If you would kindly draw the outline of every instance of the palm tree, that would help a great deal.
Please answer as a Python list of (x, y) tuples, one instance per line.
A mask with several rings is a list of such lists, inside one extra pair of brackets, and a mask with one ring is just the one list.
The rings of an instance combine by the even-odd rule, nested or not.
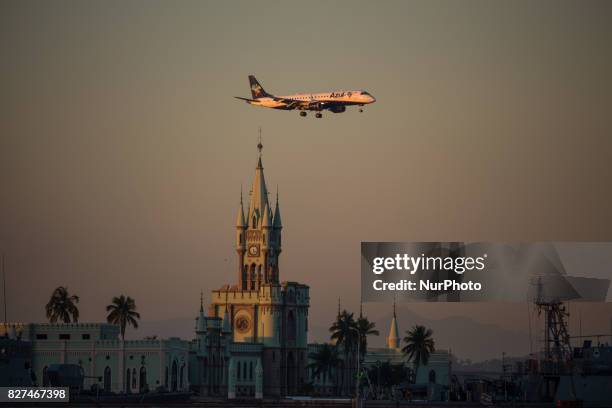
[(335, 340), (335, 345), (343, 347), (345, 354), (353, 350), (357, 343), (357, 328), (353, 313), (350, 313), (345, 310), (338, 315), (336, 320), (329, 329), (332, 334), (330, 339)]
[(79, 311), (75, 304), (79, 302), (79, 297), (75, 295), (70, 295), (66, 287), (60, 286), (54, 290), (49, 301), (46, 305), (46, 315), (50, 323), (55, 323), (59, 320), (65, 323), (70, 323), (72, 319), (77, 324), (79, 316)]
[(430, 356), (435, 350), (434, 341), (432, 337), (433, 331), (421, 325), (415, 325), (412, 329), (406, 332), (407, 336), (403, 340), (406, 345), (402, 348), (402, 352), (406, 355), (408, 360), (413, 362), (416, 371), (421, 364), (425, 365), (428, 363)]
[(360, 341), (360, 358), (363, 358), (367, 351), (367, 335), (374, 335), (378, 336), (380, 334), (378, 330), (375, 329), (375, 323), (368, 320), (367, 317), (360, 316), (356, 322), (356, 327), (359, 335)]
[(138, 328), (138, 323), (137, 319), (140, 319), (140, 314), (136, 310), (135, 300), (128, 296), (127, 297), (122, 294), (118, 297), (114, 297), (111, 304), (106, 307), (106, 311), (110, 312), (107, 317), (108, 323), (120, 325), (122, 339), (124, 339), (126, 327), (129, 325), (133, 326), (134, 328)]
[(324, 384), (328, 377), (331, 378), (332, 371), (337, 368), (340, 362), (337, 349), (335, 346), (328, 344), (324, 344), (317, 352), (310, 353), (309, 358), (314, 361), (307, 366), (312, 369), (312, 378), (321, 376)]
[[(351, 365), (349, 362), (349, 356), (352, 356), (357, 344), (358, 333), (356, 323), (352, 314), (345, 310), (338, 314), (336, 320), (329, 329), (332, 334), (330, 339), (334, 340), (337, 347), (342, 346), (344, 356), (344, 360), (341, 364), (344, 369), (344, 371), (351, 370)], [(345, 373), (345, 374), (348, 379), (348, 373)]]

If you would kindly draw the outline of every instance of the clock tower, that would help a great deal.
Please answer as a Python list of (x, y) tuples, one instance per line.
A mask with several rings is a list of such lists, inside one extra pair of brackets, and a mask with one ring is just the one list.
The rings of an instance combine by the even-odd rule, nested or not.
[[(252, 358), (257, 352), (263, 369), (263, 394), (272, 396), (295, 395), (308, 380), (307, 370), (308, 356), (307, 342), (308, 330), (309, 286), (291, 281), (280, 281), (278, 260), (282, 250), (281, 243), (282, 224), (277, 193), (273, 209), (269, 200), (261, 155), (263, 146), (260, 141), (258, 145), (259, 154), (247, 206), (241, 197), (235, 225), (235, 246), (237, 257), (236, 267), (237, 279), (235, 284), (228, 284), (212, 292), (209, 316), (219, 319), (222, 332), (229, 337), (232, 349), (231, 360), (240, 365), (244, 374), (246, 358)], [(244, 380), (235, 369), (236, 377)]]
[(277, 194), (274, 214), (270, 206), (261, 158), (261, 150), (263, 146), (259, 142), (258, 147), (260, 153), (252, 186), (250, 193), (249, 206), (245, 217), (242, 197), (238, 211), (236, 227), (236, 250), (238, 258), (238, 287), (243, 290), (258, 290), (264, 284), (279, 284), (278, 267), (278, 257), (281, 251), (281, 235), (282, 225)]

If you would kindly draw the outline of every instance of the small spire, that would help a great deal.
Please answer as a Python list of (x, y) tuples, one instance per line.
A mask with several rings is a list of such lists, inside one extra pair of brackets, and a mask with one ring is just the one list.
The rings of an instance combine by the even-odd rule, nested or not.
[(263, 146), (262, 142), (262, 138), (261, 127), (259, 127), (259, 139), (257, 147), (259, 151), (260, 157), (261, 157)]
[(282, 227), (282, 222), (280, 212), (279, 203), (279, 199), (278, 186), (277, 184), (276, 200), (276, 204), (273, 219), (273, 227), (277, 229), (283, 228)]
[(203, 290), (201, 290), (200, 305), (200, 311), (202, 314), (204, 310), (203, 305)]
[(244, 213), (243, 201), (242, 186), (241, 184), (240, 201), (240, 203), (239, 208), (237, 214), (236, 227), (244, 228), (247, 225)]
[(396, 316), (395, 299), (394, 295), (393, 312), (393, 316), (391, 322), (389, 331), (389, 335), (387, 338), (387, 347), (390, 349), (399, 349), (400, 345), (399, 331)]

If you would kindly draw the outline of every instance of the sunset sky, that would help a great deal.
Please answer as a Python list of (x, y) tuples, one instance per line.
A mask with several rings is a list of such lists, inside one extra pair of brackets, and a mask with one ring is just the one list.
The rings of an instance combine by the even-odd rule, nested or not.
[[(311, 288), (311, 339), (320, 341), (341, 296), (344, 307), (358, 310), (360, 241), (612, 241), (612, 24), (612, 2), (606, 1), (418, 1), (253, 2), (163, 1), (3, 1), (0, 7), (0, 250), (6, 258), (9, 321), (44, 321), (44, 306), (54, 287), (64, 285), (80, 296), (81, 321), (102, 321), (111, 297), (123, 293), (135, 298), (144, 322), (185, 321), (181, 337), (191, 334), (202, 288), (207, 302), (210, 290), (235, 281), (234, 223), (241, 190), (247, 195), (257, 160), (257, 128), (263, 127), (263, 162), (270, 191), (279, 187), (284, 228), (281, 279), (307, 283)], [(282, 94), (352, 89), (367, 89), (378, 101), (360, 113), (354, 108), (343, 114), (325, 113), (323, 119), (249, 106), (232, 97), (250, 97), (247, 74), (255, 74), (268, 93)], [(457, 318), (521, 333), (527, 332), (526, 305), (480, 304), (405, 304), (399, 309), (426, 322)], [(584, 308), (583, 330), (610, 332), (611, 303)], [(441, 333), (438, 343), (476, 359), (499, 354), (501, 346), (483, 345), (481, 354)], [(382, 331), (386, 335), (390, 305), (364, 305)], [(417, 321), (406, 318), (402, 330)], [(525, 352), (524, 344), (512, 352)]]

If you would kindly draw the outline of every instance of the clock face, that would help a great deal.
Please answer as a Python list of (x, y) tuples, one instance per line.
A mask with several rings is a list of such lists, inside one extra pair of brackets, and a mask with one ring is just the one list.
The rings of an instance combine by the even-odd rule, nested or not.
[(248, 249), (248, 252), (249, 256), (258, 256), (259, 254), (259, 245), (250, 245)]
[(250, 321), (248, 317), (244, 316), (241, 316), (236, 319), (236, 323), (235, 323), (237, 331), (241, 333), (243, 333), (247, 332), (250, 328)]

